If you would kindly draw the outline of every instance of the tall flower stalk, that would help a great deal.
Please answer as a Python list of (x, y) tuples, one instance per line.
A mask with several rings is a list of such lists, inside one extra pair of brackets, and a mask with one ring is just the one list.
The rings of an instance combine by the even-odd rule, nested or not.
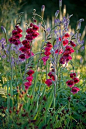
[[(69, 118), (69, 123), (67, 123), (67, 128), (71, 121), (72, 123), (71, 118), (72, 114), (71, 109), (71, 101), (72, 103), (71, 96), (72, 96), (79, 92), (81, 90), (76, 86), (79, 82), (79, 78), (78, 78), (73, 65), (72, 58), (72, 53), (74, 53), (77, 42), (79, 39), (78, 35), (82, 20), (79, 21), (78, 28), (74, 34), (69, 33), (69, 28), (68, 28), (70, 20), (71, 14), (68, 18), (64, 17), (61, 20), (61, 12), (62, 0), (59, 0), (59, 5), (60, 11), (58, 10), (56, 11), (55, 16), (55, 26), (52, 28), (46, 28), (45, 21), (43, 20), (45, 8), (44, 4), (41, 9), (42, 13), (42, 16), (36, 13), (36, 11), (34, 8), (33, 13), (32, 21), (29, 25), (27, 24), (26, 32), (25, 36), (22, 41), (21, 39), (22, 35), (22, 30), (20, 27), (20, 21), (21, 15), (17, 21), (13, 31), (12, 30), (12, 35), (9, 39), (10, 44), (8, 48), (8, 50), (4, 51), (4, 52), (9, 60), (8, 59), (9, 64), (10, 74), (6, 76), (7, 80), (7, 102), (8, 120), (10, 122), (11, 117), (13, 119), (12, 122), (16, 123), (16, 127), (17, 129), (17, 125), (22, 127), (22, 128), (26, 129), (26, 125), (27, 125), (29, 129), (30, 127), (37, 128), (36, 125), (40, 128), (58, 128), (63, 127), (65, 120), (64, 121), (61, 119), (68, 117), (68, 115), (65, 116), (65, 113), (67, 107), (68, 109), (69, 114), (70, 120)], [(40, 35), (39, 31), (42, 26), (42, 31), (44, 36), (44, 40), (42, 40), (41, 44), (41, 48), (39, 52), (35, 53), (33, 53), (34, 42), (36, 38)], [(65, 77), (63, 73), (65, 68), (70, 64), (72, 71), (69, 73), (70, 79), (64, 79)], [(67, 95), (64, 93), (68, 91), (68, 95), (69, 95), (68, 100), (68, 105), (65, 104), (65, 102), (62, 104), (59, 102), (60, 98), (59, 95), (63, 99), (64, 96), (66, 100), (67, 99)], [(37, 24), (36, 17), (40, 18), (41, 22), (40, 25), (41, 25), (40, 29)], [(20, 116), (23, 121), (23, 122), (19, 121), (15, 122), (14, 118), (14, 114), (16, 114), (17, 121), (18, 121)], [(17, 49), (15, 51), (16, 55), (14, 57), (13, 50), (13, 49)], [(2, 45), (3, 51), (5, 47), (3, 43)], [(57, 121), (61, 124), (57, 125), (59, 124), (54, 121)], [(4, 32), (6, 32), (5, 28), (4, 30), (3, 28)], [(48, 126), (47, 123), (51, 123)], [(11, 127), (9, 123), (9, 129)], [(59, 93), (61, 92), (61, 89), (63, 93)], [(55, 114), (55, 117), (51, 117), (54, 116)], [(37, 56), (37, 58), (34, 57)], [(66, 71), (65, 74), (67, 74)], [(59, 104), (60, 103), (60, 107)]]

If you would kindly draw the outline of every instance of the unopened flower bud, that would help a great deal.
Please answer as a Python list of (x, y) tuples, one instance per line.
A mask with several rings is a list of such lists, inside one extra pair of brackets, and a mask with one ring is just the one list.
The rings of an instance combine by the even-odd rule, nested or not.
[(34, 22), (36, 22), (36, 19), (34, 19)]
[(55, 13), (55, 17), (58, 17), (59, 11), (58, 9)]
[(42, 11), (44, 12), (45, 10), (45, 5), (42, 5), (41, 10)]
[(2, 26), (1, 27), (2, 31), (5, 33), (6, 33), (6, 29)]
[(68, 16), (70, 17), (68, 18), (70, 18), (74, 15), (72, 14)]
[(59, 0), (59, 7), (62, 7), (62, 0)]
[(68, 97), (68, 101), (70, 102), (71, 98), (72, 97)]
[(85, 20), (83, 18), (79, 20), (79, 22), (83, 22)]
[(33, 25), (33, 23), (30, 23), (30, 27), (34, 26)]
[(81, 22), (85, 21), (84, 20), (83, 18), (79, 20), (77, 25), (77, 29), (80, 29), (81, 27)]

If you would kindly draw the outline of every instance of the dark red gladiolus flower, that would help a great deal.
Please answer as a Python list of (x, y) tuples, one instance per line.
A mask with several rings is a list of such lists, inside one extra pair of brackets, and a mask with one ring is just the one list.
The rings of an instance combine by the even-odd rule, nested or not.
[(28, 90), (28, 88), (33, 84), (30, 82), (25, 82), (24, 85), (26, 90)]
[(49, 42), (47, 42), (46, 46), (50, 48), (52, 48), (53, 47), (51, 43)]
[(29, 42), (30, 41), (24, 40), (22, 42), (23, 45), (27, 45)]
[(52, 69), (52, 72), (55, 72), (55, 69)]
[(61, 50), (63, 49), (57, 50), (59, 49), (55, 50), (55, 54), (57, 54), (59, 50), (59, 55), (60, 54), (64, 53), (63, 52), (63, 50)]
[(61, 41), (61, 37), (59, 37), (59, 41)]
[(17, 29), (20, 27), (17, 25), (14, 27)]
[(19, 26), (16, 25), (15, 27), (19, 34), (20, 32), (21, 34), (22, 30)]
[(23, 46), (29, 49), (31, 48), (30, 44), (26, 44)]
[(30, 23), (30, 27), (34, 26), (33, 25), (33, 23)]
[(30, 69), (27, 73), (29, 76), (33, 76), (31, 75), (34, 74), (34, 71)]
[(32, 36), (35, 38), (40, 34), (38, 32), (34, 32), (33, 34), (32, 32)]
[(65, 39), (70, 37), (71, 36), (67, 33), (62, 37)]
[(65, 55), (65, 59), (67, 63), (68, 61), (73, 59), (72, 58), (69, 54), (69, 56), (66, 57)]
[(30, 86), (32, 85), (31, 82), (25, 82), (24, 85), (29, 87)]
[(55, 81), (55, 77), (52, 72), (49, 72), (48, 75), (53, 81)]
[(12, 43), (15, 43), (17, 40), (15, 37), (12, 37)]
[(22, 43), (24, 46), (25, 47), (29, 49), (30, 49), (30, 44), (28, 40), (23, 40)]
[(50, 51), (51, 49), (51, 47), (45, 47), (45, 51)]
[(17, 45), (21, 44), (20, 40), (16, 40), (16, 41), (12, 43), (16, 45)]
[(32, 28), (28, 28), (26, 31), (28, 35), (29, 34), (30, 35), (34, 32)]
[(35, 20), (34, 18), (34, 22), (37, 22), (36, 18)]
[(81, 90), (77, 87), (72, 87), (71, 92), (74, 94), (79, 93), (77, 92)]
[(48, 75), (54, 82), (55, 80), (55, 75), (54, 77), (53, 73), (51, 77)]
[(73, 80), (69, 80), (66, 82), (67, 86), (72, 87), (74, 86), (74, 81)]
[(11, 44), (13, 40), (12, 41), (12, 37), (11, 38), (10, 36), (9, 41)]
[(48, 86), (52, 85), (52, 79), (47, 79), (45, 82), (47, 85)]
[(34, 39), (33, 36), (28, 35), (27, 34), (25, 38), (29, 41), (32, 41)]
[(74, 52), (74, 49), (72, 47), (68, 46), (66, 46), (66, 51), (69, 51), (70, 53), (70, 54)]
[(13, 36), (15, 36), (19, 33), (18, 32), (17, 30), (13, 30), (12, 33)]
[(23, 30), (18, 27), (17, 30), (18, 33), (21, 33), (22, 31)]
[(15, 35), (15, 39), (16, 38), (18, 39), (22, 37), (22, 34), (18, 33), (20, 34)]
[(12, 43), (16, 42), (16, 38), (14, 37), (10, 37), (9, 40), (10, 43)]
[(28, 80), (30, 82), (32, 82), (33, 78), (33, 76), (29, 76), (25, 79)]
[(69, 42), (66, 38), (63, 42), (63, 46), (64, 46), (68, 45), (68, 41)]
[(10, 109), (9, 111), (10, 115), (12, 112)]
[(77, 45), (72, 41), (70, 41), (71, 46), (74, 47)]
[(50, 78), (51, 78), (53, 74), (51, 73), (53, 72), (49, 72), (48, 75)]
[(55, 76), (54, 75), (51, 77), (54, 82), (55, 80)]
[(70, 78), (74, 79), (72, 78), (76, 77), (76, 73), (70, 73)]
[(25, 57), (27, 58), (25, 59), (31, 58), (29, 57), (34, 56), (34, 53), (29, 51), (30, 50), (28, 50)]
[(23, 47), (19, 48), (20, 51), (24, 53), (27, 53), (28, 52), (28, 48), (21, 46)]
[(23, 60), (25, 59), (25, 55), (23, 54), (22, 54), (18, 57)]
[(46, 51), (43, 53), (47, 56), (48, 56), (52, 53), (50, 51)]
[(49, 58), (49, 56), (45, 56), (43, 57), (42, 58), (42, 59), (44, 63), (45, 66), (46, 64), (46, 62)]
[(63, 64), (65, 64), (65, 59), (63, 55), (60, 59), (60, 63)]
[(36, 25), (33, 25), (33, 30), (36, 31), (40, 28)]
[(75, 84), (79, 82), (79, 79), (75, 77), (74, 79), (73, 77), (74, 83)]
[(63, 56), (69, 56), (70, 52), (71, 51), (67, 51), (65, 50), (63, 54)]

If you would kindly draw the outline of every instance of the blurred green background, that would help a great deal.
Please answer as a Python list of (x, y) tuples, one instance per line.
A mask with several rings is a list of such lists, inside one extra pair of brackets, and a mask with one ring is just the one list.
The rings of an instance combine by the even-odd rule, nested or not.
[[(13, 14), (17, 14), (17, 13), (22, 11), (25, 12), (25, 10), (28, 14), (28, 17), (31, 17), (32, 11), (35, 8), (40, 15), (41, 12), (41, 6), (44, 5), (45, 5), (46, 9), (45, 10), (45, 14), (44, 18), (46, 19), (48, 16), (51, 20), (52, 16), (53, 15), (54, 15), (57, 9), (58, 11), (59, 7), (59, 0), (42, 0), (44, 1), (38, 0), (0, 0), (0, 20), (3, 16), (5, 20), (8, 18), (12, 16), (12, 18), (16, 16)], [(80, 19), (80, 18), (84, 18), (85, 21), (82, 24), (82, 31), (83, 29), (84, 28), (86, 24), (85, 25), (86, 21), (86, 15), (85, 17), (86, 11), (86, 0), (62, 0), (62, 9), (66, 4), (67, 12), (69, 15), (73, 14), (73, 17), (71, 19), (71, 24), (72, 28), (74, 27), (75, 29), (76, 25), (76, 21)], [(5, 24), (1, 22), (0, 22), (0, 23)], [(4, 20), (3, 22), (5, 22)]]

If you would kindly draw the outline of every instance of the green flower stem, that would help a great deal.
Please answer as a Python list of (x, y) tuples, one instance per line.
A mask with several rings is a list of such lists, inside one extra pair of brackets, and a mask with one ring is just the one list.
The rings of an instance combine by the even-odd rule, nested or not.
[(39, 105), (38, 104), (39, 100), (40, 96), (39, 98), (40, 94), (41, 83), (40, 83), (38, 91), (37, 103), (37, 107), (36, 110), (37, 111)]
[(86, 60), (86, 39), (85, 41), (85, 46), (84, 44), (85, 48), (85, 52), (84, 63)]
[(36, 70), (35, 78), (33, 91), (33, 95), (35, 98), (35, 88), (37, 83), (38, 71)]
[(5, 35), (6, 43), (8, 43), (7, 36), (6, 32)]
[(30, 56), (31, 58), (31, 54), (32, 46), (32, 42), (30, 42)]
[(48, 61), (47, 59), (46, 66), (46, 81), (48, 78)]
[(57, 73), (56, 62), (56, 56), (54, 51), (54, 70), (55, 70), (54, 74), (55, 78), (54, 85), (54, 109), (55, 111), (55, 106), (56, 96), (56, 92), (57, 80), (57, 75), (56, 71)]
[(27, 59), (26, 61), (25, 64), (25, 70), (24, 74), (22, 78), (22, 82), (23, 82), (21, 86), (24, 91), (24, 81), (26, 77), (26, 72), (29, 65), (31, 64), (32, 60), (30, 60), (29, 64)]
[(71, 124), (71, 106), (70, 108), (71, 105), (71, 101), (73, 100), (70, 100), (74, 98), (72, 98), (71, 90), (70, 92), (70, 98), (69, 102), (68, 103), (69, 115), (69, 121)]
[(60, 10), (59, 14), (59, 18), (61, 21), (61, 7), (60, 5), (59, 10)]
[(56, 101), (55, 94), (54, 92), (54, 110), (55, 112), (55, 106), (56, 102), (55, 101)]
[(11, 105), (13, 111), (13, 87), (12, 83), (13, 79), (13, 67), (11, 65), (11, 77), (10, 88), (11, 100)]
[(74, 73), (74, 68), (72, 60), (70, 60), (70, 62)]
[[(10, 103), (10, 99), (8, 93), (9, 95), (9, 82), (7, 81), (7, 109), (8, 121), (9, 123), (9, 115)], [(8, 80), (8, 77), (6, 75), (7, 80)]]
[[(60, 62), (59, 62), (59, 57), (58, 56), (59, 56), (60, 49), (62, 44), (62, 36), (61, 36), (61, 32), (60, 32), (60, 36), (61, 36), (61, 42), (60, 41), (58, 46), (58, 53), (56, 57), (56, 73), (58, 77), (60, 74), (59, 74)], [(58, 85), (58, 88), (60, 88), (59, 85)], [(61, 29), (61, 25), (60, 25), (60, 29)], [(59, 84), (59, 83), (58, 84)]]

